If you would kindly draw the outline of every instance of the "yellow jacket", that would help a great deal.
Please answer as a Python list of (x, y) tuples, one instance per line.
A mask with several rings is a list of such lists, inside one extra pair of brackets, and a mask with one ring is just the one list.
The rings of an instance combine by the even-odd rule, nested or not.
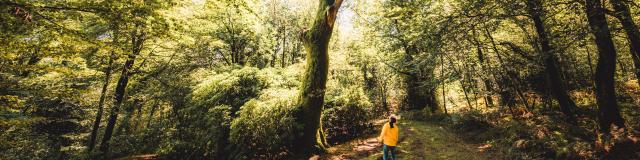
[(389, 123), (386, 123), (383, 127), (380, 135), (378, 138), (379, 141), (383, 141), (384, 144), (390, 146), (395, 146), (397, 145), (398, 137), (398, 131), (399, 131), (397, 123), (394, 123), (394, 128), (391, 128)]

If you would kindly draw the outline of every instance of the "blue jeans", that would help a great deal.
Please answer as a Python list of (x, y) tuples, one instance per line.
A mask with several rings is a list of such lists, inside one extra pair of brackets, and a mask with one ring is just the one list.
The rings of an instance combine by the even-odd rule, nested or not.
[(385, 144), (383, 147), (383, 160), (397, 160), (395, 150), (396, 152), (396, 147), (394, 146), (389, 146)]

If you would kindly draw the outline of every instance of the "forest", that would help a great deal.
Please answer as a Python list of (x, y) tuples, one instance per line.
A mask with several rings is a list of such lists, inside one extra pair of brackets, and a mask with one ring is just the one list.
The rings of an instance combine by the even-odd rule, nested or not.
[(351, 159), (383, 159), (383, 144), (377, 137), (393, 115), (399, 127), (397, 159), (640, 159), (640, 1), (636, 0), (0, 0), (0, 159), (115, 159), (122, 160), (145, 159), (301, 159), (328, 160)]

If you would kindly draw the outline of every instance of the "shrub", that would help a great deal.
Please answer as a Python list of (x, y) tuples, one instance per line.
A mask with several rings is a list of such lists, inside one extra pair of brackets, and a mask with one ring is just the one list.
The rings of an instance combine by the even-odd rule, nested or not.
[(228, 140), (231, 122), (242, 105), (253, 98), (257, 97), (268, 85), (265, 79), (258, 75), (259, 70), (251, 67), (242, 68), (216, 74), (208, 77), (199, 84), (195, 86), (190, 97), (189, 106), (179, 111), (178, 121), (174, 134), (174, 139), (168, 142), (168, 144), (162, 147), (164, 153), (168, 158), (189, 159), (209, 159), (224, 156), (222, 153), (226, 150), (229, 143)]
[(268, 85), (264, 77), (258, 75), (259, 70), (257, 68), (246, 67), (228, 72), (225, 72), (211, 76), (195, 87), (191, 96), (191, 102), (192, 106), (199, 107), (222, 105), (227, 105), (231, 107), (232, 114), (234, 113), (246, 102), (253, 98), (257, 97), (262, 89), (265, 89)]
[(373, 129), (373, 125), (370, 121), (372, 118), (373, 114), (371, 113), (373, 106), (361, 88), (353, 87), (343, 90), (346, 92), (336, 97), (328, 97), (325, 105), (325, 109), (323, 113), (322, 120), (324, 131), (327, 137), (327, 140), (332, 143), (346, 141), (357, 137), (362, 134), (372, 133)]
[(36, 133), (32, 131), (30, 126), (40, 121), (41, 119), (30, 118), (12, 119), (5, 119), (0, 117), (0, 134), (0, 159), (13, 159), (17, 160), (38, 159), (46, 159), (52, 157), (46, 157), (53, 152), (54, 152), (50, 146), (51, 140), (49, 140), (45, 137), (41, 136), (43, 134)]
[(170, 159), (209, 159), (213, 158), (222, 152), (228, 133), (229, 123), (231, 120), (230, 114), (231, 107), (223, 105), (210, 108), (210, 109), (204, 112), (196, 111), (191, 108), (184, 110), (179, 114), (184, 114), (190, 117), (199, 117), (197, 118), (186, 118), (192, 120), (187, 123), (183, 122), (178, 124), (177, 128), (175, 131), (175, 139), (170, 140), (166, 145), (162, 147), (166, 151), (165, 156)]
[(297, 109), (295, 103), (296, 91), (287, 89), (269, 89), (264, 91), (260, 98), (249, 101), (243, 106), (239, 112), (239, 117), (233, 120), (231, 128), (230, 142), (235, 145), (234, 159), (280, 159), (289, 156), (288, 152), (291, 148), (296, 137), (300, 136), (302, 126), (296, 122)]

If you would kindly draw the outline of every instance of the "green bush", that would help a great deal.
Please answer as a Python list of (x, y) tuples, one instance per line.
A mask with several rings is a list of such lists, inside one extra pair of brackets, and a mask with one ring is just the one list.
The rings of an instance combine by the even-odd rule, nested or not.
[(223, 72), (207, 78), (193, 89), (193, 93), (191, 95), (191, 104), (195, 107), (201, 107), (221, 105), (227, 105), (231, 107), (232, 114), (234, 113), (246, 102), (253, 98), (257, 97), (262, 89), (265, 89), (268, 85), (265, 77), (257, 75), (259, 71), (257, 68), (245, 67), (244, 68), (233, 70), (229, 72)]
[(246, 67), (225, 72), (218, 73), (213, 76), (209, 76), (199, 84), (195, 86), (190, 97), (189, 106), (181, 109), (177, 115), (180, 115), (174, 134), (174, 138), (161, 148), (168, 158), (189, 159), (208, 159), (225, 156), (229, 144), (228, 140), (231, 122), (236, 115), (236, 112), (248, 101), (258, 96), (268, 85), (264, 77), (258, 75), (259, 69), (250, 67)]
[[(283, 70), (270, 68), (260, 70), (249, 67), (245, 67), (215, 74), (208, 77), (193, 88), (188, 107), (181, 109), (177, 115), (183, 115), (179, 120), (174, 130), (169, 129), (173, 138), (159, 149), (167, 158), (194, 159), (279, 159), (288, 158), (295, 139), (301, 136), (302, 125), (295, 121), (299, 112), (296, 105), (298, 93), (299, 76), (294, 67)], [(366, 133), (372, 133), (374, 127), (371, 123), (373, 106), (361, 87), (355, 86), (347, 87), (333, 87), (327, 91), (327, 100), (323, 114), (323, 125), (329, 141), (345, 141)]]
[(374, 115), (372, 111), (373, 106), (361, 88), (355, 87), (342, 90), (345, 92), (335, 97), (327, 97), (327, 101), (325, 104), (325, 109), (323, 112), (322, 120), (323, 126), (327, 139), (330, 143), (341, 142), (355, 138), (363, 134), (372, 133), (373, 129), (373, 125), (370, 121)]
[(290, 156), (288, 151), (290, 150), (296, 137), (300, 136), (302, 125), (296, 122), (297, 108), (295, 107), (296, 91), (287, 89), (269, 89), (264, 91), (260, 98), (249, 101), (241, 108), (238, 118), (234, 119), (231, 125), (231, 131), (230, 142), (236, 146), (233, 159), (281, 159), (284, 157)]
[(40, 119), (31, 118), (11, 119), (4, 119), (0, 117), (0, 138), (0, 159), (13, 159), (17, 160), (38, 159), (46, 159), (53, 151), (49, 144), (52, 142), (42, 135), (31, 130), (30, 126), (42, 120)]
[(168, 141), (166, 145), (162, 147), (168, 153), (163, 153), (170, 159), (211, 159), (222, 153), (228, 132), (229, 123), (231, 120), (230, 113), (231, 107), (223, 105), (221, 106), (211, 107), (210, 109), (204, 112), (196, 111), (191, 108), (184, 110), (183, 112), (191, 117), (199, 117), (196, 119), (188, 118), (193, 121), (179, 123), (175, 131), (176, 137), (170, 141)]

